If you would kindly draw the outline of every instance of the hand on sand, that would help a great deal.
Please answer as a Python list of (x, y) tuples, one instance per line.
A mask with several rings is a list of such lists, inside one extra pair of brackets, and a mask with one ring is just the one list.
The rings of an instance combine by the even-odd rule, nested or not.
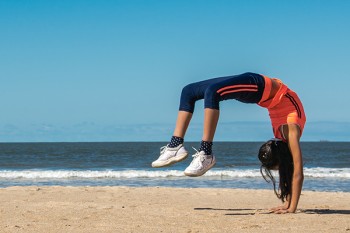
[(274, 212), (280, 210), (285, 210), (289, 208), (284, 205), (282, 206), (274, 207), (269, 210), (272, 212)]
[(295, 212), (293, 211), (292, 211), (285, 206), (277, 206), (279, 207), (275, 207), (271, 209), (270, 208), (270, 213), (280, 214), (293, 213)]
[(295, 212), (288, 209), (280, 209), (282, 210), (277, 210), (272, 213), (278, 214), (282, 214), (293, 213)]

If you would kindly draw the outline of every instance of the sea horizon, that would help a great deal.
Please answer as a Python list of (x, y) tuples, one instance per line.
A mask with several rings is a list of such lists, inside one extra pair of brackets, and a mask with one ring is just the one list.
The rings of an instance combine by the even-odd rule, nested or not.
[[(24, 124), (0, 124), (0, 142), (21, 142), (25, 143), (36, 142), (161, 142), (170, 140), (174, 125), (170, 123), (149, 123), (131, 124), (105, 123), (84, 122), (73, 124), (56, 124), (48, 123), (32, 124), (28, 125)], [(254, 142), (267, 140), (273, 136), (271, 128), (271, 123), (268, 121), (237, 121), (233, 122), (222, 122), (218, 125), (214, 142)], [(350, 122), (326, 121), (315, 121), (313, 122), (307, 122), (302, 136), (300, 141), (309, 142), (327, 141), (334, 142), (346, 142), (350, 141)], [(198, 122), (198, 119), (194, 119), (191, 123), (187, 131), (185, 141), (192, 142), (200, 140), (202, 136), (202, 122)]]

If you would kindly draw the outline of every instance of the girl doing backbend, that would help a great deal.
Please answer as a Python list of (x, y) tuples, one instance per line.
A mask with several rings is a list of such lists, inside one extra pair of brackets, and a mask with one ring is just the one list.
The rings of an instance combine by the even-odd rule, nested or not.
[[(184, 146), (184, 137), (194, 111), (195, 103), (197, 100), (204, 99), (204, 129), (200, 148), (195, 154), (191, 163), (184, 171), (185, 175), (190, 176), (201, 176), (217, 163), (212, 151), (213, 140), (219, 117), (219, 102), (224, 100), (233, 99), (246, 103), (254, 103), (268, 110), (272, 125), (274, 135), (276, 139), (268, 141), (262, 145), (259, 151), (258, 157), (261, 162), (261, 166), (260, 171), (266, 181), (268, 178), (272, 180), (276, 195), (284, 202), (283, 206), (271, 209), (276, 213), (293, 213), (296, 211), (303, 184), (303, 166), (302, 155), (299, 142), (306, 122), (306, 118), (302, 104), (296, 93), (291, 90), (284, 84), (280, 80), (255, 73), (244, 73), (244, 74), (211, 79), (190, 84), (184, 87), (181, 94), (180, 105), (175, 128), (173, 135), (169, 144), (161, 148), (161, 152), (159, 158), (152, 163), (152, 167), (164, 167), (183, 160), (189, 155)], [(279, 194), (276, 188), (275, 180), (271, 174), (271, 170), (279, 170)]]

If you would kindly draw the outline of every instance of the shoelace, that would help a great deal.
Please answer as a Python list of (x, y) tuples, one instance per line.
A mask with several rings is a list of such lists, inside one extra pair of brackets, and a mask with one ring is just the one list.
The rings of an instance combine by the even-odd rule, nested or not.
[(198, 160), (197, 158), (199, 158), (200, 163), (201, 161), (202, 163), (205, 159), (205, 155), (201, 154), (200, 153), (198, 150), (193, 147), (192, 148), (197, 152), (193, 155), (191, 156), (194, 158), (192, 162), (190, 163), (194, 163), (193, 164), (197, 162)]
[(161, 147), (160, 150), (160, 154), (159, 159), (162, 158), (167, 158), (163, 156), (167, 155), (165, 153), (168, 147), (168, 145)]
[(167, 145), (160, 148), (160, 153), (161, 155), (166, 151), (167, 147)]

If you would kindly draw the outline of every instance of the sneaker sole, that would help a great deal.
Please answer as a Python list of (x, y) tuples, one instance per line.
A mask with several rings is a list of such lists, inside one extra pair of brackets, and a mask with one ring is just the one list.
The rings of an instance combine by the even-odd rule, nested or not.
[(196, 177), (204, 175), (207, 171), (211, 169), (216, 163), (216, 161), (213, 162), (215, 163), (213, 163), (205, 170), (199, 173), (189, 173), (185, 171), (184, 174), (187, 176), (192, 177)]
[(185, 154), (182, 154), (178, 156), (172, 158), (168, 160), (163, 163), (159, 164), (153, 164), (152, 162), (152, 167), (155, 168), (157, 168), (169, 166), (175, 163), (180, 162), (184, 160), (188, 157), (188, 153), (183, 153)]

